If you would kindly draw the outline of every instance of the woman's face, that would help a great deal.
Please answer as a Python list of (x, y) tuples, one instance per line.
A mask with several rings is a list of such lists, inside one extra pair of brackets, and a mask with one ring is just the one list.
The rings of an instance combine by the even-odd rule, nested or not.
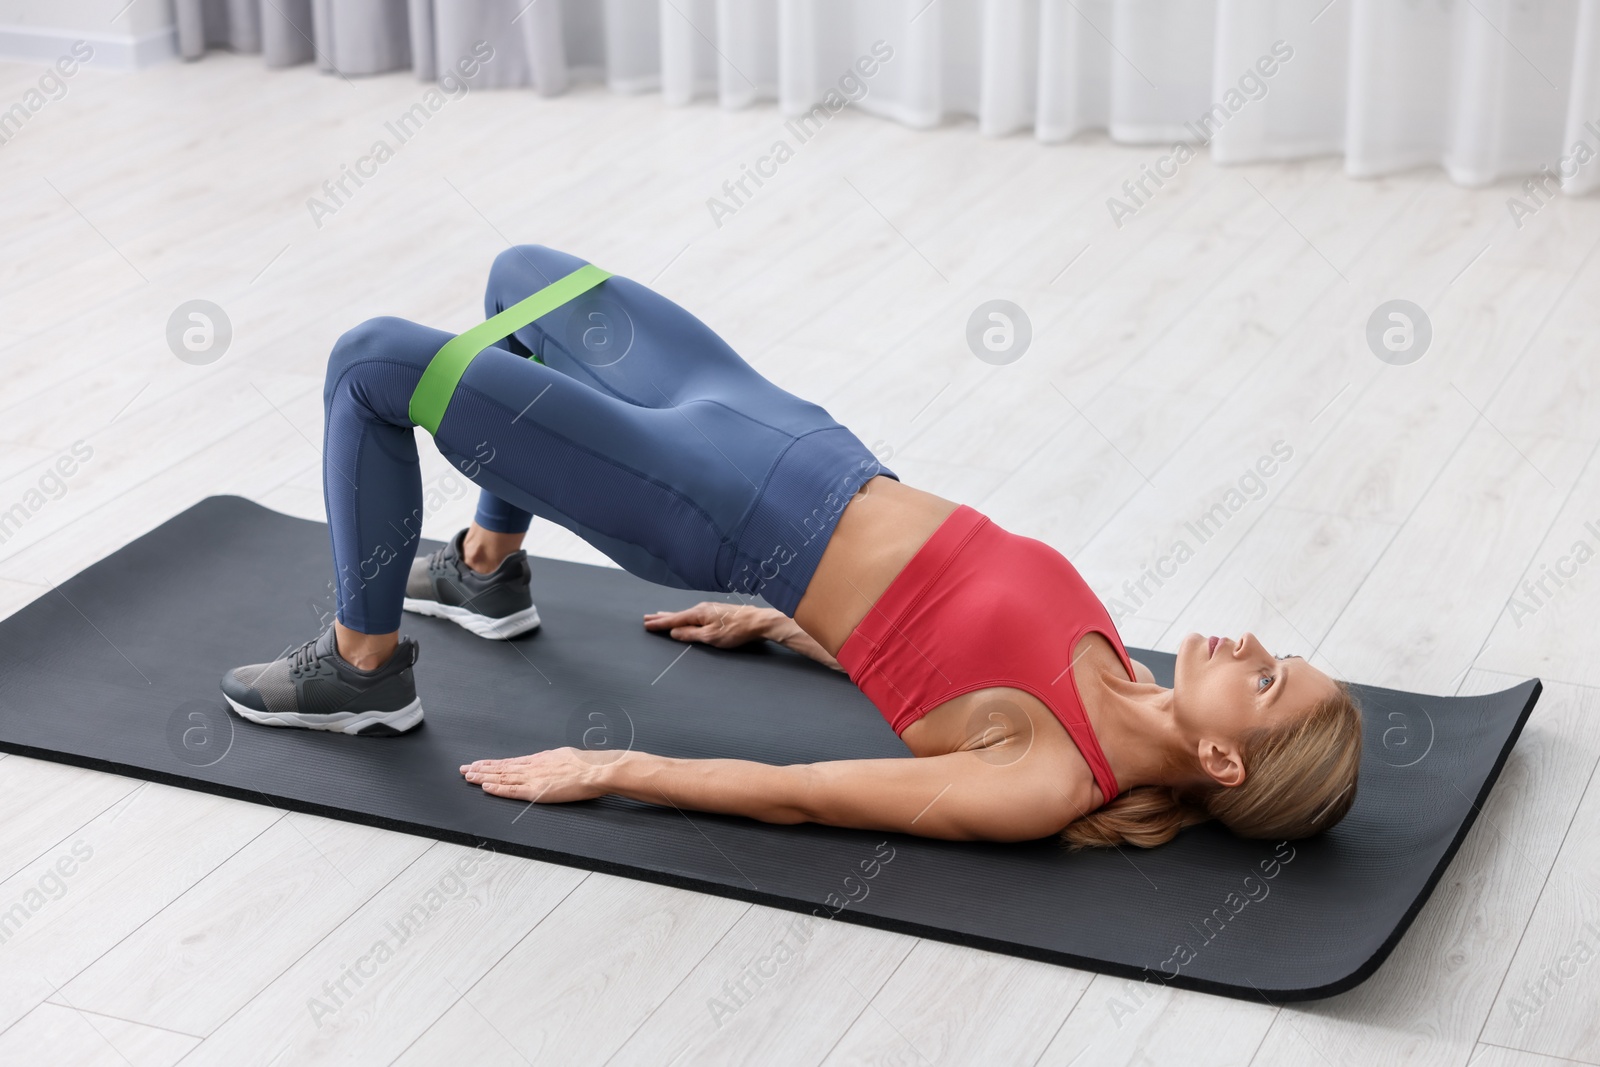
[(1182, 732), (1197, 743), (1202, 766), (1224, 785), (1238, 784), (1225, 778), (1235, 775), (1227, 764), (1238, 763), (1238, 747), (1243, 737), (1257, 727), (1279, 725), (1307, 712), (1318, 702), (1337, 693), (1335, 681), (1299, 656), (1274, 657), (1250, 632), (1237, 639), (1189, 633), (1180, 643), (1174, 675), (1174, 718)]

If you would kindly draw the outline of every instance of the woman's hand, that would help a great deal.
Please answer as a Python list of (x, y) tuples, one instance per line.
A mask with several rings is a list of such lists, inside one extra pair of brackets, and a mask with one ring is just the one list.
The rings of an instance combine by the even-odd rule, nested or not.
[(749, 605), (733, 605), (716, 602), (702, 602), (684, 610), (673, 612), (654, 612), (644, 616), (645, 629), (656, 632), (665, 631), (676, 641), (703, 643), (724, 649), (731, 648), (767, 638), (774, 618), (783, 618), (779, 612)]
[(458, 768), (468, 782), (481, 785), (484, 791), (493, 795), (540, 803), (564, 803), (598, 798), (610, 792), (604, 783), (606, 766), (619, 755), (612, 751), (592, 752), (568, 747), (548, 750), (516, 758), (479, 760)]
[(730, 648), (763, 639), (772, 640), (836, 670), (843, 669), (831, 654), (789, 617), (772, 608), (761, 608), (749, 605), (739, 606), (716, 602), (702, 602), (686, 610), (677, 612), (655, 612), (644, 616), (645, 628), (652, 631), (667, 631), (675, 640), (704, 643), (720, 648)]

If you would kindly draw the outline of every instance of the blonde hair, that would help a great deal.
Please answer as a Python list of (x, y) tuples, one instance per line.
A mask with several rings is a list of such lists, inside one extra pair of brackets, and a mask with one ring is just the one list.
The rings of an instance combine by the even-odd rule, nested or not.
[(1072, 848), (1129, 844), (1149, 848), (1165, 843), (1186, 827), (1215, 818), (1241, 837), (1283, 840), (1306, 837), (1333, 826), (1341, 820), (1354, 802), (1361, 752), (1362, 721), (1359, 706), (1347, 685), (1339, 680), (1336, 694), (1319, 701), (1300, 717), (1278, 726), (1257, 728), (1243, 738), (1240, 752), (1248, 774), (1239, 786), (1216, 786), (1200, 794), (1185, 795), (1172, 787), (1138, 786), (1068, 825), (1059, 836)]

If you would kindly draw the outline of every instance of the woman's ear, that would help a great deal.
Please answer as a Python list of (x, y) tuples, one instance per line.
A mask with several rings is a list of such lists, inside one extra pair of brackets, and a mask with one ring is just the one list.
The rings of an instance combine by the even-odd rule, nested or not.
[(1237, 748), (1231, 745), (1222, 745), (1208, 739), (1201, 739), (1198, 748), (1198, 758), (1202, 770), (1220, 785), (1228, 788), (1241, 784), (1245, 778), (1245, 770)]

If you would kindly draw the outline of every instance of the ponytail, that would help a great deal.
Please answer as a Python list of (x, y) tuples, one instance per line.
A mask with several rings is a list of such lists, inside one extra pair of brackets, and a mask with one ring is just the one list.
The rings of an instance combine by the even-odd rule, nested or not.
[(1061, 831), (1061, 837), (1072, 849), (1113, 846), (1125, 843), (1150, 848), (1171, 840), (1180, 830), (1212, 818), (1205, 808), (1183, 799), (1176, 790), (1161, 786), (1141, 786), (1120, 794), (1109, 803), (1074, 821)]

